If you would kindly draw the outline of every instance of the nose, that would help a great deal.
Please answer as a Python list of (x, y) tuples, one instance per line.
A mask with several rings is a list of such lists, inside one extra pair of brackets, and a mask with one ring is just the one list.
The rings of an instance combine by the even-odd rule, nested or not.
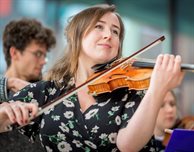
[(47, 62), (47, 58), (46, 57), (42, 57), (41, 59), (40, 57), (40, 63), (42, 66), (46, 64)]
[(165, 108), (167, 112), (172, 112), (173, 111), (173, 107), (170, 105), (166, 105), (166, 108)]
[(112, 35), (112, 34), (110, 29), (106, 29), (104, 32), (103, 38), (106, 39), (111, 39)]

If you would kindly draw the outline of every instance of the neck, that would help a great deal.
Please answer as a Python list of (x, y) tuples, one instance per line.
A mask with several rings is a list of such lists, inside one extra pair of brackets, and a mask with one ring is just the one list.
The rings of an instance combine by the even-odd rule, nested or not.
[(156, 128), (155, 127), (154, 134), (156, 136), (164, 136), (165, 134), (164, 130), (163, 130)]
[(12, 64), (7, 70), (5, 73), (5, 76), (8, 77), (14, 77), (24, 80), (28, 81), (26, 77), (25, 76), (20, 74), (19, 69), (18, 71), (16, 66), (15, 68)]
[(75, 78), (75, 82), (77, 86), (87, 81), (88, 78), (94, 73), (92, 69), (91, 70), (91, 66), (86, 65), (82, 63), (79, 63), (79, 64), (76, 74)]

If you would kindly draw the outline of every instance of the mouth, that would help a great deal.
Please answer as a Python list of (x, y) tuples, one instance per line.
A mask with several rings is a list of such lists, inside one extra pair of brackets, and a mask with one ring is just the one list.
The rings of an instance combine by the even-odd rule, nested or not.
[(100, 46), (106, 48), (112, 48), (111, 45), (107, 44), (97, 44)]
[(171, 121), (175, 119), (174, 117), (167, 117), (166, 119)]
[(42, 69), (43, 68), (36, 68), (37, 73), (41, 73)]

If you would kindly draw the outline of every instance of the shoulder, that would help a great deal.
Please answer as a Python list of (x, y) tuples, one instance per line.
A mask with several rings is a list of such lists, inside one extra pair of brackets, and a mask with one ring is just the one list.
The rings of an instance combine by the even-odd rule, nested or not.
[(10, 99), (14, 101), (18, 100), (26, 102), (37, 102), (37, 101), (41, 104), (43, 104), (49, 100), (50, 98), (52, 99), (56, 97), (57, 92), (58, 88), (57, 87), (53, 81), (45, 81), (41, 80), (43, 81), (37, 81), (39, 82), (32, 83), (28, 85), (19, 91), (14, 94), (12, 99)]

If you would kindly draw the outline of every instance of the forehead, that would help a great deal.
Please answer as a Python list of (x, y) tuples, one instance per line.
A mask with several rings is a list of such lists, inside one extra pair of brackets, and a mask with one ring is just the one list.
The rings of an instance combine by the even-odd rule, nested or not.
[(33, 40), (34, 41), (32, 41), (26, 46), (25, 50), (35, 50), (46, 51), (46, 45), (44, 44), (37, 43), (37, 42)]
[(165, 97), (164, 101), (168, 102), (169, 101), (175, 101), (175, 99), (172, 93), (170, 92), (168, 92)]
[(112, 24), (112, 25), (117, 27), (120, 28), (120, 23), (118, 18), (115, 13), (109, 12), (105, 14), (99, 19), (99, 21), (103, 21), (103, 22)]

